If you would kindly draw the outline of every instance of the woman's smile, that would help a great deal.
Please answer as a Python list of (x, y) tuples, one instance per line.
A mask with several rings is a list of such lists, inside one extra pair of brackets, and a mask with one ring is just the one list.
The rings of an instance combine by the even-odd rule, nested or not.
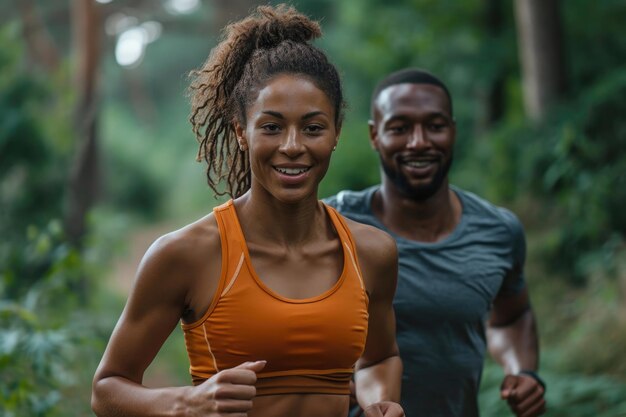
[(316, 195), (318, 184), (326, 173), (332, 152), (337, 141), (338, 131), (334, 122), (334, 108), (327, 95), (306, 77), (290, 74), (282, 74), (277, 76), (260, 90), (257, 98), (247, 110), (246, 126), (238, 125), (236, 129), (239, 139), (248, 147), (252, 177), (251, 190), (263, 189), (278, 200), (291, 203)]

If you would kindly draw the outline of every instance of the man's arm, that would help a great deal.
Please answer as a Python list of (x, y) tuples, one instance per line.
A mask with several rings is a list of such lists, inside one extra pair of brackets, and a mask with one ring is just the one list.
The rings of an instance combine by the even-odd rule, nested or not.
[(529, 300), (528, 292), (525, 287), (519, 294), (508, 296), (498, 296), (494, 301), (487, 332), (489, 350), (493, 358), (504, 367), (505, 374), (516, 374), (523, 370), (536, 371), (538, 366), (539, 352), (536, 324)]
[(520, 417), (532, 417), (540, 415), (545, 411), (545, 402), (544, 398), (545, 388), (535, 374), (538, 368), (539, 354), (539, 347), (536, 321), (531, 307), (527, 289), (523, 288), (520, 292), (514, 295), (500, 295), (494, 300), (493, 307), (487, 329), (487, 338), (489, 351), (494, 359), (502, 366), (506, 375), (501, 386), (501, 396), (508, 401), (513, 412)]

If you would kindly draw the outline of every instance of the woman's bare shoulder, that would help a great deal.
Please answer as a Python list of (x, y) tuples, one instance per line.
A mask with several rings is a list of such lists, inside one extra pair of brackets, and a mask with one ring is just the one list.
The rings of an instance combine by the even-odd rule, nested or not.
[(346, 222), (352, 234), (357, 250), (358, 259), (366, 286), (371, 295), (377, 293), (386, 293), (395, 291), (395, 285), (397, 277), (397, 271), (398, 255), (396, 243), (393, 237), (384, 231), (372, 226), (360, 223), (346, 218)]
[(353, 237), (360, 255), (370, 257), (383, 261), (397, 261), (397, 247), (394, 238), (384, 231), (373, 226), (357, 222), (346, 218), (346, 223)]
[(177, 230), (168, 233), (156, 239), (148, 249), (140, 264), (138, 272), (138, 280), (144, 276), (150, 277), (155, 280), (187, 279), (197, 275), (214, 259), (220, 260), (221, 247), (218, 227), (215, 217), (212, 213)]
[(174, 231), (165, 234), (156, 239), (147, 252), (154, 252), (154, 255), (166, 256), (167, 257), (173, 256), (176, 258), (183, 257), (187, 254), (193, 255), (195, 252), (204, 251), (209, 247), (219, 243), (219, 233), (217, 223), (214, 214), (211, 213), (203, 217)]

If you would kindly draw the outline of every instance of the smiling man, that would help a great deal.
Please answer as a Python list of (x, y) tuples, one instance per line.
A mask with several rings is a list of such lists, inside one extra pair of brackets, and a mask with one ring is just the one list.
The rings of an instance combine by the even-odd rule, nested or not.
[(504, 374), (500, 395), (518, 417), (533, 417), (545, 412), (544, 385), (536, 373), (539, 353), (536, 326), (523, 274), (525, 243), (523, 228), (514, 214), (449, 184), (448, 172), (452, 163), (456, 131), (450, 94), (446, 86), (430, 73), (417, 69), (406, 69), (391, 74), (380, 82), (373, 93), (371, 105), (370, 142), (380, 159), (382, 184), (359, 192), (343, 191), (327, 200), (347, 217), (385, 230), (396, 238), (399, 254), (398, 286), (394, 302), (397, 324), (397, 338), (404, 367), (401, 402), (408, 416), (474, 417), (479, 415), (477, 399), (486, 349), (503, 366)]

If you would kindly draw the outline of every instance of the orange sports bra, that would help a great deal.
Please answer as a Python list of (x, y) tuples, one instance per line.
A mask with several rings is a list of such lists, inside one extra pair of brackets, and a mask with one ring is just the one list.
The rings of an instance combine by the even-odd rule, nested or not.
[(308, 299), (288, 299), (272, 291), (255, 273), (232, 200), (214, 209), (222, 246), (222, 271), (217, 291), (208, 309), (201, 319), (193, 323), (182, 324), (194, 384), (199, 384), (221, 370), (232, 368), (246, 361), (267, 360), (266, 366), (257, 376), (257, 395), (301, 393), (320, 394), (349, 394), (349, 382), (356, 362), (364, 349), (368, 325), (368, 300), (357, 261), (355, 244), (343, 219), (333, 208), (324, 205), (341, 241), (344, 255), (343, 270), (335, 285), (324, 293)]

